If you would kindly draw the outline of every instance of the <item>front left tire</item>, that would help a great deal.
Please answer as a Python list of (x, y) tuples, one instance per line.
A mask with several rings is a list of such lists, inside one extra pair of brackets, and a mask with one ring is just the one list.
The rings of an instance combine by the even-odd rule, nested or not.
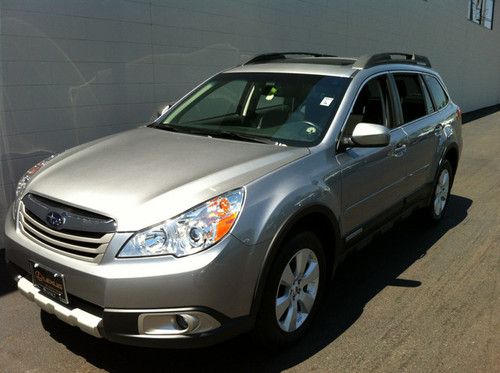
[(295, 343), (307, 332), (317, 313), (324, 291), (326, 275), (326, 264), (323, 246), (315, 234), (311, 232), (302, 232), (293, 236), (283, 244), (278, 255), (273, 264), (263, 295), (261, 306), (257, 318), (254, 333), (258, 343), (272, 350), (280, 349)]

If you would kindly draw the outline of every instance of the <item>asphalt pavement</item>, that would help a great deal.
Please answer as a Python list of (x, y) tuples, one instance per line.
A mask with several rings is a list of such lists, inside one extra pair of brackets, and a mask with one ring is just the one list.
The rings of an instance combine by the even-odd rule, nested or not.
[(453, 372), (500, 372), (500, 112), (470, 122), (463, 126), (464, 148), (446, 216), (440, 225), (427, 229), (417, 215), (406, 220), (362, 250), (348, 258), (338, 272), (314, 327), (301, 343), (277, 355), (268, 355), (244, 336), (211, 348), (192, 350), (158, 350), (122, 346), (89, 336), (40, 311), (38, 307), (16, 292), (12, 283), (6, 275), (4, 266), (0, 263), (0, 372), (28, 372), (160, 371), (168, 372), (191, 371), (316, 371)]

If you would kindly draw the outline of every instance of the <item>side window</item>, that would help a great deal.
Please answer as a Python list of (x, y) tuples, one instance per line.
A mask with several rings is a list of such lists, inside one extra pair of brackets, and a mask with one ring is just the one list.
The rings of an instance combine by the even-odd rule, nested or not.
[(448, 102), (448, 98), (444, 90), (441, 85), (436, 78), (429, 75), (425, 75), (424, 78), (433, 100), (435, 107), (436, 111), (441, 109), (446, 106)]
[(423, 91), (427, 112), (427, 114), (433, 113), (434, 112), (434, 108), (432, 100), (429, 92), (428, 89), (425, 84), (421, 75), (419, 80)]
[(412, 74), (394, 74), (394, 77), (400, 100), (404, 123), (408, 123), (428, 114), (422, 85), (420, 84), (419, 75), (414, 73)]
[(357, 124), (362, 122), (383, 125), (390, 127), (392, 125), (394, 117), (389, 93), (387, 76), (382, 76), (373, 79), (366, 83), (360, 91), (349, 116), (344, 131), (344, 136), (347, 137), (351, 136), (354, 129)]

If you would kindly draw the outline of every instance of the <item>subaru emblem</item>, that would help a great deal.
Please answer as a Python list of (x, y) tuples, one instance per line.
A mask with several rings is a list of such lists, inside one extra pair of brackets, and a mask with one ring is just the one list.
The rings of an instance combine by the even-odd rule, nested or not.
[(65, 223), (65, 217), (57, 212), (52, 211), (47, 214), (46, 219), (47, 223), (51, 226), (55, 228), (57, 228), (61, 226)]

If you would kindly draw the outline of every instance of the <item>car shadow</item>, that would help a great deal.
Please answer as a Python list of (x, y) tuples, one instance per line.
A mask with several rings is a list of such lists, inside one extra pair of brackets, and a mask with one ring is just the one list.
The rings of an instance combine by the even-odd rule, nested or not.
[(8, 272), (5, 260), (5, 250), (1, 248), (0, 249), (0, 297), (6, 294), (15, 290), (16, 288), (15, 283)]
[(194, 350), (160, 350), (119, 345), (91, 337), (63, 323), (51, 315), (41, 312), (42, 325), (55, 340), (63, 344), (72, 352), (84, 358), (96, 367), (110, 371), (136, 371), (144, 369), (151, 371), (218, 371), (222, 369), (226, 371), (279, 371), (295, 366), (318, 352), (330, 344), (356, 322), (363, 312), (365, 305), (383, 289), (388, 286), (417, 287), (422, 283), (417, 279), (398, 278), (402, 273), (414, 263), (425, 255), (445, 233), (465, 220), (473, 200), (453, 194), (450, 198), (447, 214), (439, 224), (427, 229), (422, 229), (422, 222), (418, 215), (414, 215), (396, 225), (394, 229), (379, 237), (361, 251), (349, 256), (339, 268), (323, 306), (310, 332), (296, 345), (278, 354), (269, 354), (258, 347), (245, 335), (215, 346)]

